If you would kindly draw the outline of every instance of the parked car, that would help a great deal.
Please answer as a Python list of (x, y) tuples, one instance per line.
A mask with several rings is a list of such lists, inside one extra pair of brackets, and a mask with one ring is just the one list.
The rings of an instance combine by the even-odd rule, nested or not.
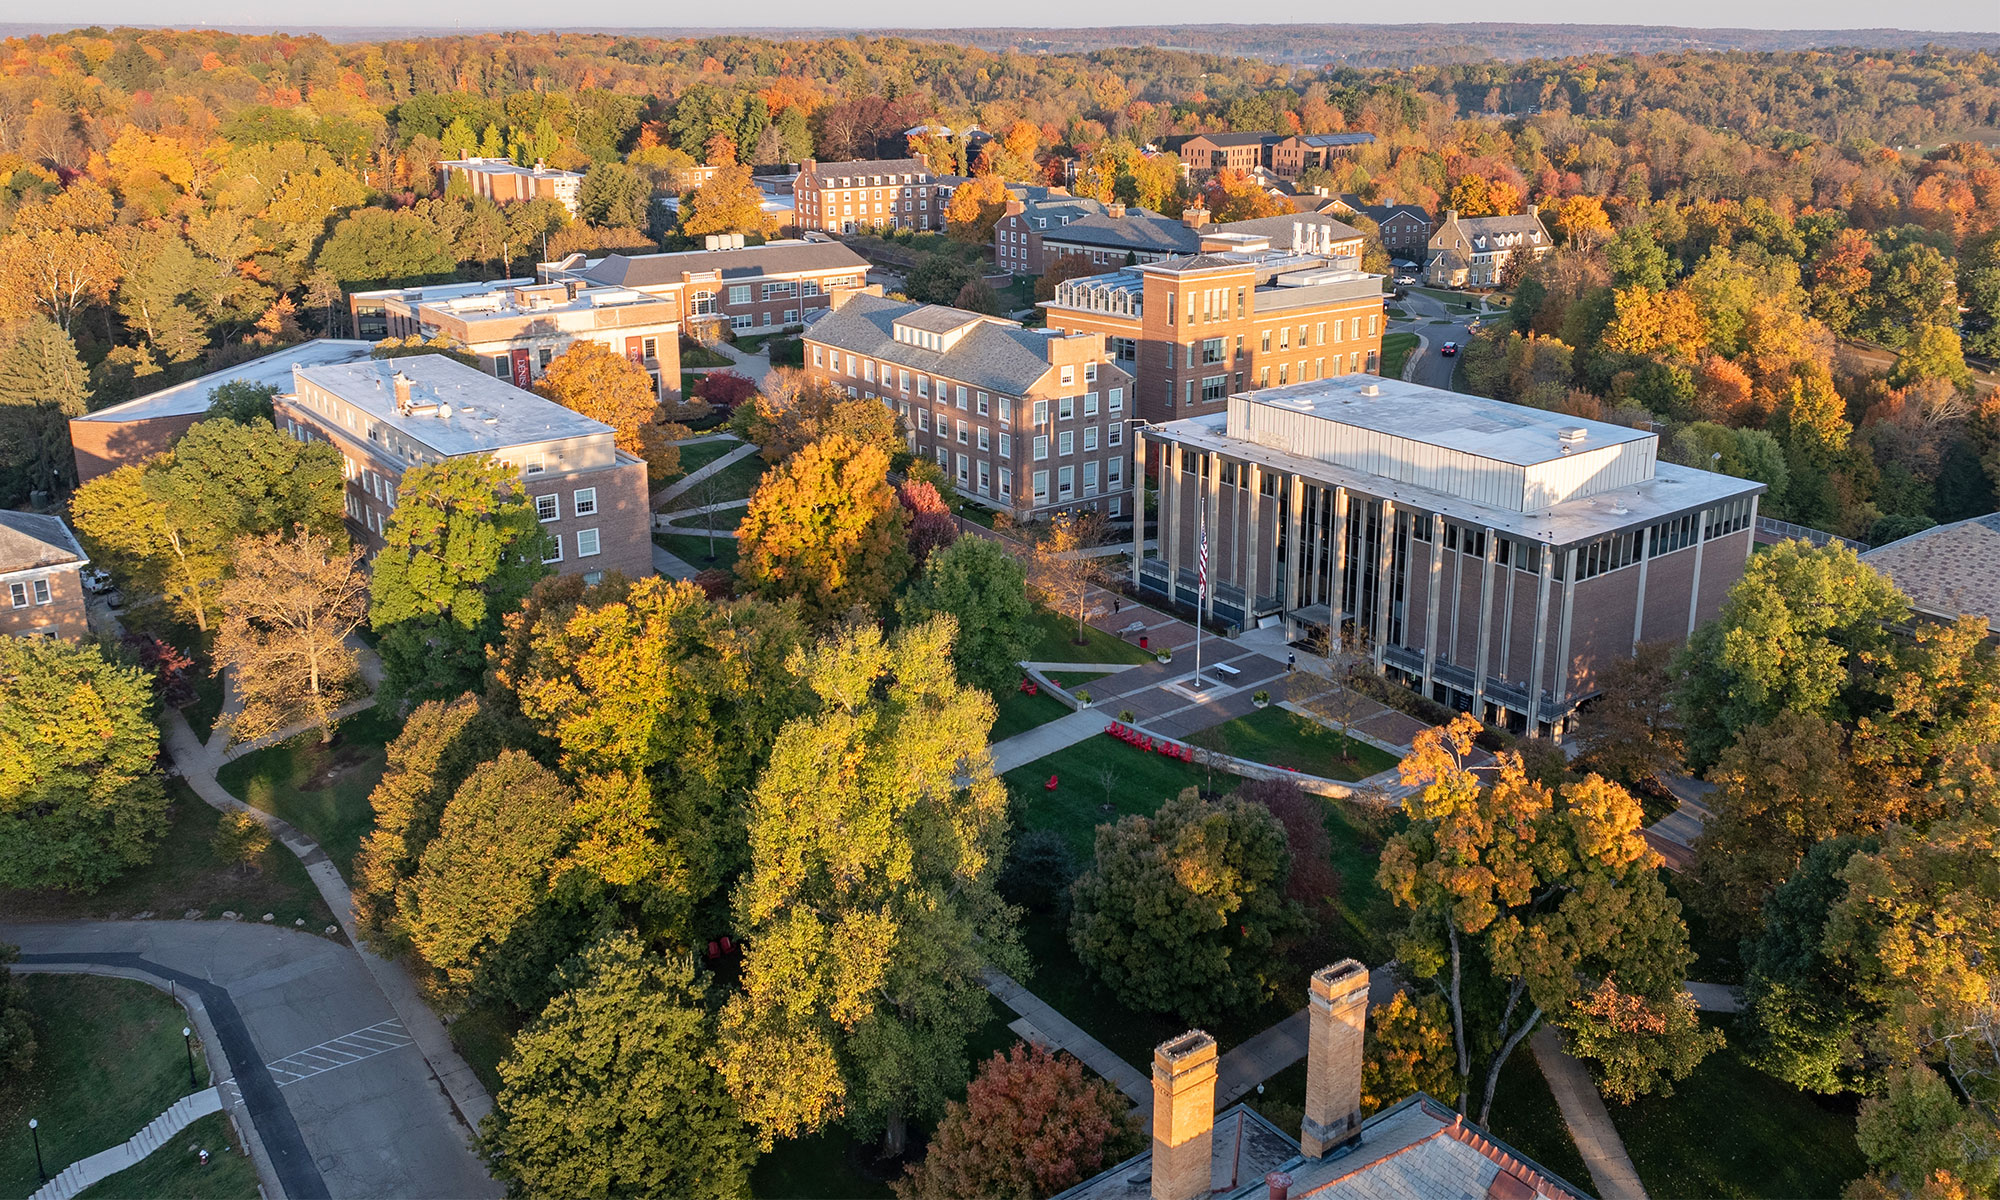
[(97, 568), (85, 568), (80, 573), (81, 580), (86, 590), (94, 594), (100, 594), (109, 590), (112, 586), (112, 582), (108, 572)]
[(1447, 341), (1443, 343), (1440, 352), (1443, 357), (1454, 357), (1458, 354), (1459, 348), (1458, 344), (1454, 341)]
[(1407, 286), (1415, 285), (1418, 281), (1414, 275), (1408, 274), (1403, 274), (1395, 277), (1395, 281), (1398, 285)]

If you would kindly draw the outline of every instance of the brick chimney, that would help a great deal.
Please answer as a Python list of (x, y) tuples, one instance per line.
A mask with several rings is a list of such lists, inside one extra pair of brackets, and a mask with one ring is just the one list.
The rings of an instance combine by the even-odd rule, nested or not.
[(414, 380), (398, 369), (393, 376), (395, 400), (398, 412), (407, 413), (412, 403), (412, 391)]
[(1107, 206), (1107, 215), (1113, 219), (1123, 219), (1126, 215), (1126, 207), (1123, 203), (1114, 201)]
[(1199, 230), (1204, 227), (1209, 221), (1210, 214), (1203, 204), (1198, 203), (1183, 209), (1182, 219), (1187, 228)]
[(1305, 1157), (1316, 1159), (1359, 1136), (1360, 1098), (1369, 979), (1367, 968), (1354, 959), (1346, 959), (1315, 972), (1310, 979), (1306, 1103), (1300, 1144)]
[(1153, 1068), (1154, 1096), (1150, 1200), (1204, 1200), (1212, 1190), (1212, 1141), (1218, 1061), (1216, 1044), (1210, 1035), (1196, 1029), (1155, 1047)]

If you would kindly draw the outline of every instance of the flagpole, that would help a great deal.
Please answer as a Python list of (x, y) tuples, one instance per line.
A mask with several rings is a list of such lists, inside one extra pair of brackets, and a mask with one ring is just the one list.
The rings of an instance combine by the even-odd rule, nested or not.
[(1201, 675), (1203, 635), (1202, 613), (1205, 605), (1208, 584), (1207, 575), (1208, 540), (1206, 530), (1206, 515), (1207, 505), (1198, 488), (1197, 501), (1202, 506), (1199, 520), (1200, 542), (1198, 549), (1198, 596), (1196, 608), (1196, 618), (1197, 638), (1195, 650), (1195, 669), (1193, 683), (1197, 695), (1201, 694), (1203, 683)]

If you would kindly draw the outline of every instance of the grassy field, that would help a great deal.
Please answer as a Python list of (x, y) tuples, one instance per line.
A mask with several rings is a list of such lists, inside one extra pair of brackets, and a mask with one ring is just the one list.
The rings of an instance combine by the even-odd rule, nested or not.
[(740, 448), (744, 443), (734, 440), (722, 440), (696, 443), (679, 447), (682, 467), (681, 478)]
[(655, 543), (688, 563), (698, 571), (712, 567), (727, 571), (733, 570), (738, 558), (737, 542), (733, 539), (715, 538), (713, 544), (716, 557), (713, 563), (706, 561), (710, 550), (710, 539), (704, 534), (685, 535), (653, 533)]
[(1385, 378), (1400, 379), (1408, 354), (1416, 348), (1418, 337), (1415, 333), (1388, 333), (1383, 338), (1380, 374)]
[(1085, 629), (1086, 642), (1082, 646), (1075, 643), (1076, 624), (1073, 617), (1065, 617), (1044, 608), (1037, 608), (1035, 615), (1035, 637), (1026, 656), (1027, 661), (1091, 663), (1140, 663), (1152, 660), (1152, 652), (1140, 650), (1135, 643), (1087, 625)]
[[(1015, 796), (1022, 827), (1057, 829), (1082, 861), (1092, 855), (1096, 827), (1129, 814), (1150, 815), (1165, 801), (1187, 788), (1204, 785), (1208, 774), (1200, 767), (1142, 751), (1108, 737), (1096, 737), (1021, 766), (1003, 776)], [(1239, 781), (1232, 775), (1216, 774), (1214, 787), (1227, 792)], [(1052, 774), (1058, 778), (1058, 787), (1051, 792), (1045, 785)], [(1112, 776), (1108, 790), (1101, 776), (1107, 772)]]
[(1065, 703), (1044, 691), (1031, 696), (1014, 687), (996, 693), (994, 697), (998, 715), (989, 740), (997, 742), (1067, 715), (1072, 711)]
[(1082, 687), (1088, 690), (1088, 685), (1095, 680), (1107, 677), (1114, 672), (1094, 671), (1052, 671), (1047, 673), (1050, 678), (1067, 690), (1072, 690)]
[(331, 744), (322, 745), (314, 732), (252, 753), (223, 766), (217, 773), (218, 782), (244, 802), (285, 819), (314, 839), (329, 854), (344, 878), (351, 878), (351, 862), (374, 819), (368, 798), (385, 767), (386, 745), (400, 730), (400, 723), (384, 710), (370, 708), (342, 721)]
[(684, 337), (679, 346), (680, 363), (684, 367), (708, 368), (733, 366), (735, 361), (716, 351)]
[[(79, 1193), (79, 1200), (128, 1200), (132, 1197), (145, 1197), (149, 1200), (260, 1200), (256, 1169), (237, 1143), (225, 1113), (214, 1113), (196, 1120), (137, 1165), (116, 1174)], [(211, 1156), (208, 1166), (201, 1166), (197, 1151), (207, 1149)]]
[(747, 507), (738, 507), (716, 510), (711, 514), (691, 515), (680, 517), (677, 524), (680, 529), (691, 530), (704, 536), (710, 526), (717, 531), (734, 530), (739, 526), (747, 512)]
[(275, 842), (262, 858), (259, 870), (248, 873), (215, 860), (209, 847), (221, 816), (178, 779), (167, 780), (171, 798), (167, 830), (148, 865), (129, 869), (95, 893), (0, 890), (0, 911), (17, 920), (112, 918), (150, 911), (160, 918), (179, 918), (192, 911), (198, 916), (217, 918), (226, 910), (255, 915), (272, 912), (275, 923), (289, 926), (301, 918), (314, 932), (335, 921), (297, 857)]
[(759, 455), (752, 454), (731, 464), (677, 497), (671, 502), (673, 509), (690, 509), (731, 500), (741, 500), (750, 498), (767, 466)]
[(1867, 1166), (1854, 1141), (1854, 1105), (1851, 1098), (1822, 1098), (1803, 1093), (1751, 1067), (1733, 1044), (1709, 1056), (1671, 1097), (1645, 1097), (1629, 1105), (1607, 1104), (1646, 1189), (1655, 1196), (1756, 1197), (1837, 1196), (1848, 1182), (1864, 1173)]
[[(27, 1074), (9, 1079), (0, 1096), (0, 1196), (28, 1196), (36, 1190), (36, 1164), (26, 1121), (37, 1118), (44, 1164), (52, 1176), (71, 1163), (126, 1141), (191, 1089), (182, 1029), (187, 1022), (183, 1010), (166, 995), (138, 981), (90, 976), (31, 975), (22, 979), (39, 1047)], [(207, 1069), (196, 1049), (197, 1086), (208, 1086)]]
[(1357, 739), (1345, 739), (1337, 732), (1288, 710), (1271, 706), (1194, 735), (1194, 742), (1238, 757), (1329, 778), (1356, 781), (1398, 765), (1396, 757)]

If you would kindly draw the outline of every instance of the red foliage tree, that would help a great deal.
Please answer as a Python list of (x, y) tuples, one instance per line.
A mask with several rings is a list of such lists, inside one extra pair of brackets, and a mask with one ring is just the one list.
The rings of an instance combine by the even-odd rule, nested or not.
[(165, 705), (180, 708), (191, 704), (195, 698), (193, 672), (194, 662), (190, 656), (154, 635), (128, 633), (122, 639), (142, 668), (154, 675), (156, 697)]
[(909, 548), (917, 566), (921, 568), (932, 551), (948, 547), (959, 536), (957, 523), (949, 507), (931, 483), (919, 480), (908, 480), (898, 490), (898, 498), (911, 515), (908, 537)]
[(758, 389), (755, 381), (748, 377), (732, 371), (718, 370), (704, 374), (694, 388), (694, 394), (698, 399), (722, 409), (733, 411), (736, 407), (757, 394)]
[(1017, 1042), (1005, 1056), (995, 1053), (968, 1087), (964, 1103), (951, 1102), (924, 1159), (893, 1185), (902, 1200), (1034, 1200), (1061, 1192), (1140, 1148), (1143, 1139), (1138, 1123), (1127, 1115), (1128, 1101), (1109, 1084), (1086, 1074), (1077, 1059)]
[(1266, 807), (1286, 829), (1293, 864), (1286, 888), (1288, 898), (1301, 902), (1314, 917), (1324, 915), (1324, 906), (1335, 899), (1343, 882), (1332, 864), (1331, 843), (1324, 824), (1324, 802), (1288, 780), (1250, 780), (1241, 787), (1239, 796)]

